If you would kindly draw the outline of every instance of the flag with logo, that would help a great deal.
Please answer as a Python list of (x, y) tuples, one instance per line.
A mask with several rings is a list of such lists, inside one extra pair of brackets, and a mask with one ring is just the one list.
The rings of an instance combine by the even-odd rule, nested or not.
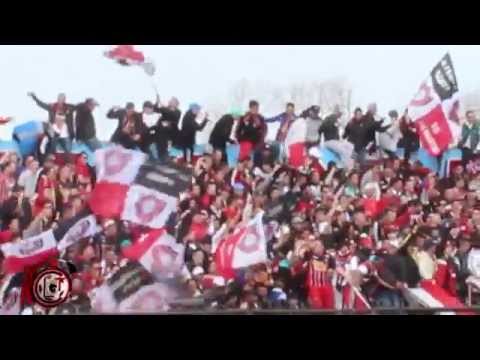
[(135, 49), (134, 45), (118, 45), (107, 51), (104, 54), (106, 57), (115, 61), (119, 64), (125, 66), (139, 66), (143, 68), (147, 75), (152, 76), (154, 75), (156, 70), (154, 62), (150, 59), (147, 59), (142, 52)]
[(450, 54), (446, 54), (431, 72), (426, 80), (421, 84), (420, 89), (415, 97), (410, 103), (408, 107), (408, 113), (411, 118), (415, 122), (422, 146), (432, 155), (437, 156), (449, 148), (449, 146), (458, 140), (460, 134), (459, 113), (459, 93), (457, 80)]
[(228, 235), (221, 240), (216, 247), (215, 256), (215, 262), (218, 274), (226, 278), (233, 278), (236, 270), (267, 261), (267, 243), (264, 231), (263, 222), (263, 213), (259, 213), (253, 220), (242, 226), (232, 235)]
[(138, 261), (147, 270), (158, 279), (173, 278), (180, 273), (184, 265), (184, 245), (176, 243), (176, 239), (169, 234), (163, 229), (159, 230), (153, 230), (148, 233), (143, 235), (136, 243), (129, 247), (123, 249), (123, 255), (129, 259)]
[(57, 228), (46, 231), (38, 235), (20, 241), (16, 243), (7, 243), (0, 246), (0, 250), (3, 254), (5, 258), (3, 268), (6, 273), (16, 273), (24, 271), (25, 268), (37, 266), (58, 255), (62, 251), (81, 240), (95, 235), (98, 231), (98, 229), (95, 216), (82, 211), (82, 213), (70, 219), (60, 222)]
[(21, 272), (25, 269), (23, 268), (37, 265), (46, 261), (50, 258), (58, 255), (57, 242), (52, 230), (50, 230), (41, 234), (21, 241), (16, 243), (7, 243), (0, 246), (0, 249), (4, 256), (3, 270), (7, 273), (16, 273)]
[(98, 227), (95, 215), (89, 215), (81, 214), (70, 219), (66, 220), (60, 223), (58, 227), (52, 231), (57, 242), (57, 249), (61, 252), (81, 240), (92, 237), (98, 233)]
[(158, 312), (168, 310), (168, 303), (176, 297), (176, 290), (167, 284), (155, 282), (152, 274), (148, 271), (137, 261), (130, 261), (116, 272), (109, 280), (94, 292), (92, 302), (92, 310), (96, 313), (125, 313)]
[(144, 154), (136, 151), (128, 150), (118, 146), (96, 151), (98, 181), (90, 201), (90, 208), (97, 216), (120, 218), (141, 225), (156, 229), (162, 229), (172, 212), (176, 211), (178, 194), (185, 191), (191, 185), (192, 171), (172, 163), (168, 164), (156, 164), (147, 162)]

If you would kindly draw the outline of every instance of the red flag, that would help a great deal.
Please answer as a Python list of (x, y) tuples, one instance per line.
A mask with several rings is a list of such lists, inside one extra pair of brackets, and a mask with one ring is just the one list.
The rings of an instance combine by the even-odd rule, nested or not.
[(184, 264), (184, 245), (176, 243), (175, 239), (164, 230), (154, 230), (143, 236), (133, 245), (127, 248), (123, 249), (123, 255), (129, 259), (139, 261), (146, 270), (155, 275), (162, 278), (174, 276), (180, 272)]
[(135, 50), (134, 45), (119, 45), (109, 51), (105, 52), (105, 56), (110, 59), (112, 59), (123, 66), (138, 65), (142, 67), (148, 75), (153, 76), (155, 72), (155, 66), (151, 60), (147, 60), (143, 53), (139, 51)]
[(35, 266), (44, 262), (54, 256), (58, 255), (57, 242), (52, 230), (49, 230), (37, 236), (23, 240), (17, 243), (9, 243), (3, 244), (0, 248), (5, 257), (3, 268), (6, 273), (15, 273), (22, 272), (26, 267)]
[(456, 76), (450, 56), (447, 54), (434, 68), (427, 79), (422, 84), (419, 91), (416, 96), (411, 102), (408, 109), (409, 115), (415, 123), (422, 145), (431, 155), (438, 156), (457, 140), (460, 130), (458, 119), (458, 86)]
[(234, 270), (265, 262), (267, 260), (266, 243), (266, 239), (262, 223), (263, 214), (259, 214), (251, 221), (247, 225), (243, 225), (237, 232), (224, 238), (219, 244), (215, 253), (215, 261), (217, 273), (228, 279), (234, 278)]
[(101, 182), (96, 184), (89, 201), (89, 205), (92, 211), (98, 216), (109, 218), (117, 218), (122, 214), (127, 193), (129, 189), (129, 185), (115, 184), (105, 182)]

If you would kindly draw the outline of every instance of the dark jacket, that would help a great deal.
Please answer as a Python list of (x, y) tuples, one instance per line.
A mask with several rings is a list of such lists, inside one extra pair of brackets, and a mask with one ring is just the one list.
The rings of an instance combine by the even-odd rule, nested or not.
[(34, 95), (31, 95), (36, 104), (41, 108), (47, 111), (49, 115), (49, 123), (53, 124), (55, 120), (55, 114), (60, 111), (64, 113), (66, 118), (65, 121), (66, 122), (70, 139), (75, 139), (74, 123), (73, 121), (74, 117), (74, 113), (76, 109), (76, 106), (71, 104), (65, 104), (61, 107), (58, 103), (49, 104), (45, 103), (40, 100)]
[[(118, 143), (123, 129), (126, 123), (127, 119), (127, 109), (120, 109), (115, 112), (112, 108), (107, 114), (107, 118), (112, 119), (117, 119), (118, 121), (117, 127), (113, 135), (112, 134), (111, 142)], [(132, 114), (132, 119), (135, 123), (134, 128), (134, 134), (142, 134), (147, 130), (143, 122), (142, 114), (136, 112)]]
[(419, 147), (419, 137), (414, 130), (416, 125), (412, 122), (407, 123), (405, 117), (400, 118), (400, 124), (399, 126), (402, 137), (399, 142), (398, 145), (399, 148), (403, 148), (407, 151), (412, 152), (417, 151)]
[(404, 260), (402, 256), (398, 254), (394, 255), (386, 254), (383, 257), (383, 265), (378, 270), (378, 274), (381, 279), (391, 286), (395, 287), (397, 282), (407, 282), (407, 271)]
[(213, 130), (210, 136), (209, 142), (214, 148), (219, 149), (225, 149), (227, 142), (230, 142), (230, 137), (234, 123), (234, 117), (228, 114), (222, 117), (215, 125)]
[(462, 136), (458, 146), (459, 147), (469, 146), (472, 151), (475, 151), (480, 141), (480, 125), (476, 123), (471, 127), (470, 127), (466, 124), (465, 123), (462, 127)]
[(181, 117), (181, 111), (178, 109), (173, 110), (167, 107), (163, 107), (155, 106), (154, 111), (161, 114), (161, 121), (169, 124), (167, 133), (168, 139), (172, 141), (175, 146), (180, 146), (178, 125)]
[(195, 143), (195, 138), (197, 131), (202, 131), (206, 125), (209, 119), (205, 119), (200, 125), (196, 121), (197, 114), (196, 116), (190, 109), (185, 115), (183, 119), (182, 125), (182, 129), (180, 131), (180, 135), (182, 142), (183, 147), (192, 147)]
[(86, 103), (83, 103), (77, 106), (77, 108), (75, 121), (76, 125), (76, 137), (78, 140), (85, 141), (90, 140), (96, 137), (96, 131), (95, 122), (92, 111), (88, 107)]
[(340, 116), (336, 114), (332, 114), (325, 118), (325, 119), (322, 123), (319, 129), (319, 140), (321, 140), (321, 136), (323, 133), (324, 137), (324, 141), (337, 140), (341, 139), (340, 138), (339, 134), (338, 121), (340, 117)]
[(347, 126), (344, 133), (343, 138), (345, 138), (354, 145), (354, 151), (357, 152), (365, 150), (367, 146), (371, 143), (375, 143), (375, 132), (385, 132), (391, 125), (382, 127), (383, 120), (378, 122), (374, 120), (373, 116), (367, 113), (361, 120), (357, 120), (353, 119)]
[(0, 214), (3, 220), (11, 220), (15, 218), (19, 219), (21, 229), (25, 229), (32, 221), (32, 209), (29, 200), (26, 198), (24, 198), (19, 207), (18, 203), (18, 199), (14, 196), (13, 196), (6, 200), (0, 210)]
[(267, 126), (265, 120), (262, 115), (257, 115), (255, 119), (252, 119), (252, 114), (248, 113), (243, 117), (241, 118), (238, 126), (236, 132), (236, 137), (239, 142), (246, 141), (252, 142), (257, 149), (263, 146), (265, 137), (267, 133)]

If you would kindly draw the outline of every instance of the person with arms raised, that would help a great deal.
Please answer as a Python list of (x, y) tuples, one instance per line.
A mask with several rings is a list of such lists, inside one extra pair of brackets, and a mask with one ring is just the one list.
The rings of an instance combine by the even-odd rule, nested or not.
[(52, 126), (56, 123), (56, 119), (57, 115), (61, 115), (64, 119), (67, 128), (65, 132), (67, 132), (70, 140), (74, 140), (75, 138), (74, 113), (77, 107), (74, 105), (66, 103), (66, 96), (63, 92), (59, 94), (55, 103), (48, 104), (39, 100), (34, 92), (29, 92), (28, 94), (35, 102), (39, 107), (47, 111), (49, 116), (49, 122)]

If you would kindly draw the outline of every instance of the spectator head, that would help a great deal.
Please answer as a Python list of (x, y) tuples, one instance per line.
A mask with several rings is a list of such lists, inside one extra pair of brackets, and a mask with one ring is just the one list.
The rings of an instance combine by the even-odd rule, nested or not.
[(349, 183), (355, 186), (358, 186), (360, 182), (360, 179), (358, 173), (355, 172), (349, 175)]
[(199, 114), (201, 110), (201, 106), (200, 105), (196, 103), (192, 103), (191, 105), (190, 103), (189, 109), (194, 115), (198, 115)]
[(126, 110), (128, 115), (130, 115), (134, 113), (135, 111), (135, 107), (134, 103), (130, 102), (129, 101), (126, 105)]
[(93, 112), (98, 105), (99, 107), (99, 103), (96, 100), (92, 98), (88, 98), (85, 102), (88, 109)]
[(399, 251), (400, 247), (400, 241), (397, 239), (393, 240), (386, 240), (384, 243), (386, 251), (391, 255), (393, 255), (397, 253)]
[(13, 195), (18, 198), (22, 197), (24, 194), (24, 187), (19, 185), (15, 185), (13, 189), (12, 190)]
[(176, 109), (178, 108), (179, 104), (179, 102), (177, 98), (176, 97), (172, 97), (169, 101), (168, 103), (168, 107), (171, 109), (177, 110)]
[(377, 105), (376, 103), (372, 103), (367, 106), (367, 112), (371, 114), (372, 115), (376, 115), (377, 111)]
[(461, 237), (459, 241), (459, 246), (458, 250), (460, 254), (465, 254), (469, 252), (472, 246), (471, 241), (471, 239), (467, 237)]
[(250, 113), (255, 115), (259, 113), (259, 105), (258, 101), (254, 100), (251, 100), (249, 103), (249, 111)]
[(152, 102), (148, 101), (145, 101), (143, 105), (143, 112), (147, 114), (152, 114), (154, 110), (154, 106)]
[(293, 115), (295, 112), (295, 106), (294, 104), (290, 102), (291, 103), (287, 103), (286, 108), (286, 113), (290, 115)]
[(356, 108), (354, 112), (354, 118), (355, 120), (359, 120), (362, 119), (363, 115), (362, 109), (360, 108)]
[(52, 202), (50, 201), (46, 201), (43, 207), (43, 210), (42, 210), (44, 217), (44, 219), (51, 220), (53, 219), (54, 215), (54, 206)]
[(388, 114), (389, 117), (393, 120), (394, 120), (398, 119), (398, 115), (399, 116), (397, 111), (395, 110), (391, 110)]
[(8, 176), (12, 176), (15, 174), (17, 167), (16, 163), (12, 161), (10, 161), (6, 163), (3, 168), (3, 173)]
[(338, 115), (336, 116), (341, 117), (343, 113), (340, 106), (338, 104), (336, 105), (335, 105), (333, 110), (333, 114)]
[(217, 187), (215, 182), (210, 182), (207, 186), (207, 194), (211, 196), (215, 196), (217, 192)]
[(11, 231), (14, 236), (20, 235), (20, 222), (18, 218), (12, 218), (9, 223), (8, 226), (8, 230)]
[(194, 184), (192, 187), (192, 195), (193, 197), (197, 197), (201, 196), (202, 190), (200, 185), (198, 184)]
[(470, 110), (466, 112), (466, 117), (467, 121), (471, 124), (473, 124), (477, 121), (476, 120), (475, 112), (471, 110)]
[(112, 239), (116, 237), (118, 233), (118, 226), (115, 220), (111, 219), (104, 219), (102, 223), (102, 228), (104, 232), (105, 237), (108, 239)]
[(25, 162), (24, 163), (26, 168), (30, 168), (29, 167), (34, 160), (35, 162), (35, 157), (30, 155), (25, 158)]
[(423, 250), (428, 253), (432, 255), (433, 255), (436, 253), (436, 249), (438, 244), (435, 240), (431, 239), (427, 239), (429, 240), (426, 240), (423, 246)]
[(64, 104), (66, 101), (66, 95), (64, 93), (60, 93), (59, 95), (58, 93), (57, 99), (57, 103), (62, 104)]

